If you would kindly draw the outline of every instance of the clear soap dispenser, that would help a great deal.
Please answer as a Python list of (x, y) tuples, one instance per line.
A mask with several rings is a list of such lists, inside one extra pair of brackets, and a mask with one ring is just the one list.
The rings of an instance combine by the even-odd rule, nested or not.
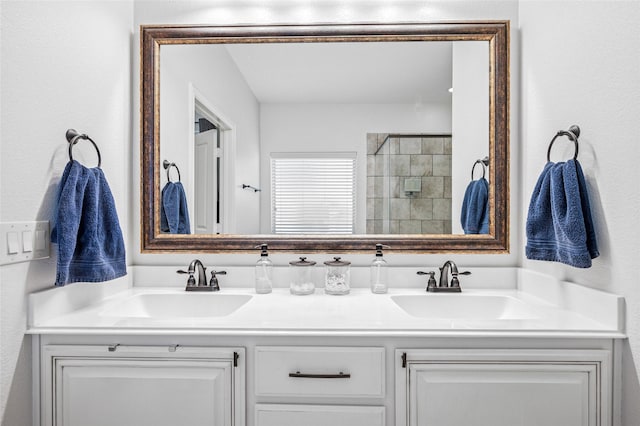
[(370, 266), (370, 284), (372, 293), (381, 294), (388, 292), (388, 265), (383, 256), (382, 251), (383, 247), (388, 247), (381, 244), (376, 244), (376, 255)]
[(262, 244), (256, 247), (261, 249), (261, 256), (256, 264), (255, 271), (255, 291), (259, 294), (266, 294), (272, 292), (273, 266), (273, 262), (268, 258), (267, 244)]

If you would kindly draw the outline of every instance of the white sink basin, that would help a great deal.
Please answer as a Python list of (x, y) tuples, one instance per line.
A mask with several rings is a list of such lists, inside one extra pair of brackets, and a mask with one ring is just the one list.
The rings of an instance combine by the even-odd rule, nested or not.
[(438, 319), (495, 320), (502, 319), (534, 319), (539, 318), (530, 305), (514, 297), (497, 295), (480, 295), (460, 293), (461, 294), (444, 294), (402, 295), (390, 296), (393, 301), (408, 314), (416, 317)]
[(253, 297), (249, 295), (228, 295), (217, 293), (176, 293), (172, 294), (142, 294), (134, 295), (119, 303), (115, 303), (110, 305), (99, 314), (102, 316), (115, 317), (158, 318), (162, 319), (171, 318), (191, 318), (218, 317), (230, 315), (249, 301)]

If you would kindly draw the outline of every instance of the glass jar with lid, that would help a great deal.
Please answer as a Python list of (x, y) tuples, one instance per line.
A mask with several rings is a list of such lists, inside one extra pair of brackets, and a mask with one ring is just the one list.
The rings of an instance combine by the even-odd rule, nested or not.
[(350, 290), (350, 266), (351, 262), (341, 260), (341, 257), (334, 257), (334, 260), (324, 262), (325, 266), (325, 293), (333, 295), (342, 295), (349, 294)]
[(300, 257), (299, 260), (289, 262), (290, 268), (290, 293), (296, 295), (306, 295), (314, 293), (315, 289), (315, 284), (313, 280), (313, 272), (316, 262), (311, 260), (307, 260), (306, 257)]

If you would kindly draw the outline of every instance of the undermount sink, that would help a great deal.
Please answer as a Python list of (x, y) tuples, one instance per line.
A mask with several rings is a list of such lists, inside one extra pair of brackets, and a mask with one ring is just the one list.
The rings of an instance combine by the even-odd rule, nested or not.
[(228, 295), (217, 293), (180, 293), (176, 294), (140, 294), (131, 296), (120, 303), (111, 305), (101, 312), (101, 316), (118, 317), (151, 318), (193, 318), (218, 317), (230, 315), (244, 305), (251, 299), (252, 295), (234, 294)]
[(539, 318), (528, 304), (514, 297), (498, 295), (471, 295), (463, 293), (459, 294), (444, 294), (402, 295), (390, 296), (393, 301), (408, 314), (416, 317), (438, 319), (495, 320), (502, 319), (534, 319)]

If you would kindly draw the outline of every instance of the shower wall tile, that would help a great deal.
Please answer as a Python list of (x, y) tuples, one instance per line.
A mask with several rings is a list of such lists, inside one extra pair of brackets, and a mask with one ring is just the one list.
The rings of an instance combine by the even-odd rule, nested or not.
[(445, 176), (444, 178), (443, 176), (444, 188), (444, 198), (452, 198), (452, 180), (451, 176)]
[(410, 218), (418, 220), (429, 220), (433, 218), (433, 200), (428, 198), (421, 198), (419, 199), (414, 199), (410, 200)]
[(442, 234), (446, 233), (445, 230), (445, 221), (441, 220), (422, 220), (421, 230), (423, 234)]
[(373, 198), (375, 193), (375, 178), (369, 177), (367, 177), (367, 195), (366, 193), (367, 198)]
[(400, 139), (398, 138), (390, 138), (388, 142), (389, 144), (389, 154), (391, 155), (395, 155), (400, 154)]
[(390, 219), (410, 219), (410, 212), (411, 200), (407, 199), (394, 198), (390, 200)]
[(433, 199), (433, 219), (446, 220), (451, 220), (451, 199)]
[(387, 159), (388, 156), (378, 154), (374, 156), (375, 162), (373, 166), (374, 166), (374, 170), (375, 176), (383, 176), (388, 175), (387, 168), (388, 168)]
[(405, 191), (401, 191), (401, 182), (405, 178), (403, 178), (396, 176), (391, 176), (390, 179), (390, 198), (407, 198), (407, 197), (404, 192)]
[(421, 138), (400, 138), (400, 154), (422, 154), (422, 147)]
[(422, 177), (422, 189), (421, 196), (424, 198), (445, 198), (444, 177), (440, 176), (436, 176), (432, 177)]
[(383, 177), (375, 176), (377, 177), (372, 177), (371, 179), (374, 183), (373, 193), (372, 196), (376, 198), (381, 198), (385, 196), (385, 178)]
[(448, 154), (451, 155), (452, 153), (452, 138), (450, 137), (445, 137), (444, 139), (443, 137), (444, 149), (444, 154)]
[(410, 155), (410, 176), (431, 176), (433, 167), (433, 157), (430, 155)]
[(443, 138), (435, 137), (424, 137), (421, 139), (422, 145), (422, 154), (427, 154), (431, 155), (438, 154), (444, 154), (444, 147)]
[(383, 221), (381, 220), (367, 220), (367, 234), (382, 234), (383, 232)]
[(376, 199), (374, 198), (369, 198), (368, 196), (366, 203), (366, 218), (375, 218), (375, 213), (374, 204)]
[(379, 135), (375, 134), (368, 133), (366, 138), (367, 140), (367, 154), (369, 155), (373, 155), (376, 151), (378, 147), (378, 136)]
[(399, 220), (399, 234), (418, 234), (422, 233), (421, 221), (417, 220)]
[(376, 156), (369, 154), (367, 156), (367, 177), (374, 176), (376, 175), (376, 169), (375, 165), (376, 161)]
[(379, 219), (381, 220), (385, 218), (385, 212), (384, 208), (385, 208), (384, 198), (373, 198), (373, 215), (371, 216), (375, 219)]
[(389, 170), (391, 176), (410, 176), (410, 155), (391, 155), (390, 162), (390, 172)]
[(433, 155), (433, 176), (451, 176), (451, 155)]

